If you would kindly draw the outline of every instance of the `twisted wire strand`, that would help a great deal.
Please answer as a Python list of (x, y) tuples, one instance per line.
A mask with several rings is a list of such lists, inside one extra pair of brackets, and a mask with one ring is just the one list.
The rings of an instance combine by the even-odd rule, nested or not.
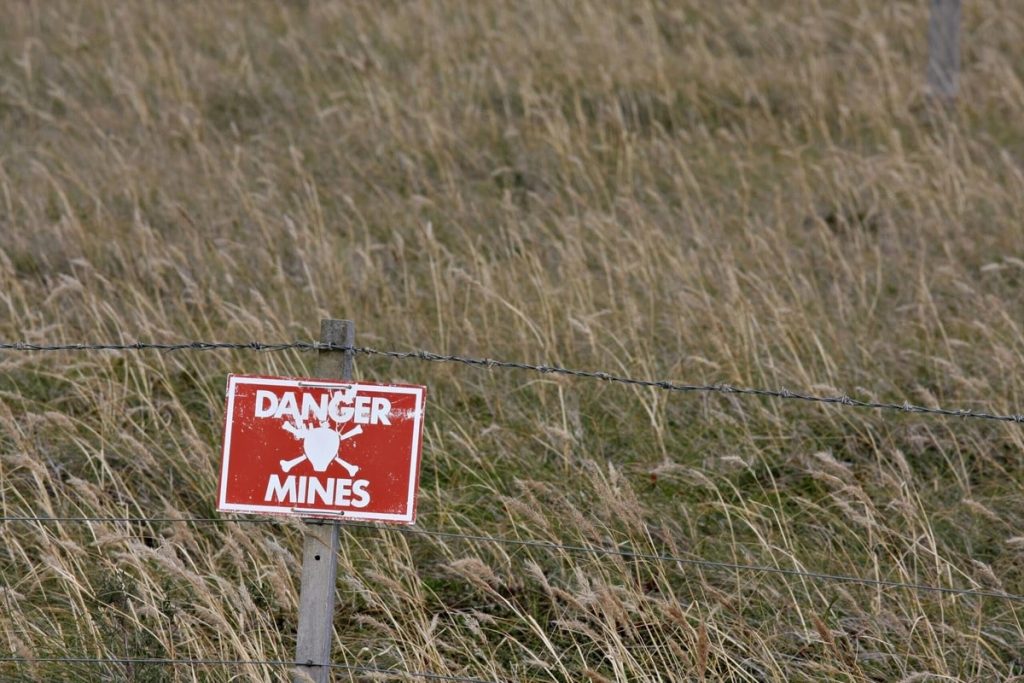
[(687, 393), (711, 393), (802, 401), (864, 409), (876, 409), (918, 414), (1007, 422), (1024, 423), (1024, 413), (1003, 414), (967, 409), (922, 406), (908, 402), (899, 403), (857, 399), (845, 394), (819, 395), (782, 388), (777, 389), (737, 386), (725, 383), (690, 384), (671, 381), (637, 378), (601, 371), (575, 369), (554, 365), (435, 353), (423, 350), (409, 351), (384, 350), (363, 346), (349, 346), (315, 342), (268, 343), (256, 341), (243, 343), (191, 341), (179, 343), (153, 343), (139, 342), (119, 344), (34, 344), (23, 342), (0, 342), (0, 350), (34, 352), (61, 351), (107, 351), (150, 350), (171, 351), (196, 350), (313, 351), (341, 351), (360, 355), (384, 357), (400, 360), (412, 359), (429, 362), (452, 363), (487, 369), (511, 369), (597, 380), (620, 384), (655, 388), (668, 391)]
[[(625, 558), (700, 567), (720, 571), (741, 571), (803, 578), (825, 583), (844, 583), (968, 597), (985, 597), (1024, 603), (1024, 595), (992, 590), (948, 587), (908, 582), (817, 572), (764, 565), (756, 565), (635, 551), (618, 548), (564, 544), (545, 541), (467, 534), (457, 532), (430, 530), (412, 526), (381, 525), (361, 522), (341, 522), (342, 527), (375, 529), (389, 532), (449, 539), (542, 549), (548, 551), (562, 551), (576, 554), (606, 556), (619, 556)], [(135, 517), (72, 517), (0, 516), (0, 523), (34, 522), (47, 523), (149, 523), (154, 522), (177, 523), (284, 523), (287, 518), (277, 519), (256, 517), (248, 518), (203, 517), (181, 518), (161, 517), (157, 518)]]
[(0, 658), (0, 663), (29, 664), (49, 663), (88, 664), (98, 665), (111, 664), (163, 665), (176, 666), (241, 666), (256, 665), (284, 667), (298, 667), (317, 668), (325, 666), (333, 670), (344, 670), (356, 673), (367, 673), (387, 675), (392, 677), (409, 679), (414, 678), (465, 683), (499, 683), (498, 681), (428, 672), (407, 671), (369, 666), (331, 663), (323, 665), (282, 660), (254, 660), (167, 658), (106, 658), (70, 656), (62, 657), (18, 657), (6, 656)]
[(190, 350), (247, 350), (264, 351), (315, 350), (329, 346), (318, 342), (300, 342), (268, 343), (256, 341), (239, 343), (228, 342), (189, 341), (177, 343), (132, 342), (128, 343), (79, 343), (57, 344), (38, 344), (23, 342), (0, 342), (0, 350), (34, 352), (65, 351), (119, 351), (142, 350), (177, 351)]
[(330, 350), (341, 350), (366, 355), (380, 356), (398, 359), (415, 359), (431, 362), (454, 362), (477, 367), (518, 369), (546, 374), (553, 374), (592, 379), (621, 384), (656, 388), (668, 391), (690, 393), (716, 393), (786, 399), (871, 409), (895, 410), (901, 412), (1024, 423), (1024, 414), (998, 414), (966, 409), (934, 408), (908, 403), (881, 402), (856, 399), (844, 394), (836, 395), (817, 395), (785, 389), (773, 389), (736, 386), (724, 383), (708, 384), (687, 384), (670, 381), (636, 378), (599, 371), (581, 370), (549, 365), (439, 354), (426, 351), (411, 351), (407, 352), (380, 350), (369, 347), (338, 347)]

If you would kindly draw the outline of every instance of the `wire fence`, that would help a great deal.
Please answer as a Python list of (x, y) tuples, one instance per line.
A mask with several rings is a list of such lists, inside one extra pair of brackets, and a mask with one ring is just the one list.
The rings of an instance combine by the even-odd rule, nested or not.
[[(300, 341), (280, 343), (252, 342), (240, 343), (191, 341), (182, 343), (40, 344), (21, 342), (0, 342), (0, 351), (25, 352), (111, 351), (181, 351), (246, 350), (266, 352), (294, 351), (340, 351), (358, 355), (459, 364), (486, 369), (512, 369), (550, 375), (559, 375), (685, 393), (710, 393), (800, 401), (854, 408), (871, 409), (937, 416), (1024, 423), (1024, 414), (1003, 414), (974, 410), (859, 399), (844, 394), (823, 395), (779, 389), (736, 386), (728, 384), (690, 384), (667, 380), (646, 379), (600, 371), (574, 369), (555, 365), (441, 354), (422, 350), (401, 351)], [(1000, 599), (1013, 603), (1024, 603), (1024, 595), (978, 588), (959, 588), (893, 580), (809, 571), (803, 569), (720, 561), (706, 558), (643, 552), (617, 547), (566, 544), (532, 539), (507, 538), (448, 531), (345, 521), (344, 526), (470, 542), (475, 542), (596, 556), (617, 556), (629, 559), (697, 567), (714, 571), (770, 574), (836, 584), (853, 584), (951, 596)], [(310, 664), (283, 660), (53, 657), (9, 657), (0, 657), (0, 663), (31, 664), (54, 663), (99, 665), (244, 666), (298, 667)], [(94, 523), (281, 524), (285, 520), (259, 517), (134, 517), (42, 516), (0, 516), (0, 523)], [(406, 679), (494, 683), (484, 679), (442, 674), (333, 663), (328, 665), (332, 669)]]
[(560, 375), (686, 393), (710, 393), (800, 401), (864, 409), (874, 409), (906, 413), (1007, 422), (1024, 423), (1024, 414), (1016, 413), (1003, 414), (967, 409), (922, 406), (908, 402), (885, 402), (853, 398), (847, 394), (823, 395), (794, 391), (784, 388), (767, 388), (736, 386), (724, 383), (700, 384), (681, 383), (665, 379), (643, 379), (601, 371), (574, 369), (555, 365), (441, 354), (423, 350), (409, 351), (382, 350), (363, 346), (350, 346), (301, 341), (281, 343), (269, 343), (256, 341), (243, 343), (192, 341), (179, 343), (156, 343), (140, 342), (116, 344), (38, 344), (23, 342), (0, 342), (0, 351), (37, 352), (82, 351), (121, 351), (154, 350), (170, 352), (175, 351), (247, 350), (273, 352), (292, 350), (305, 351), (340, 351), (361, 355), (444, 363), (456, 363), (474, 367), (492, 369), (514, 369), (552, 375)]
[[(771, 574), (809, 579), (819, 582), (857, 584), (869, 586), (970, 597), (986, 597), (1024, 603), (1024, 595), (984, 589), (947, 587), (883, 579), (817, 572), (800, 569), (719, 561), (698, 557), (685, 557), (666, 554), (641, 552), (617, 547), (574, 545), (531, 539), (521, 539), (469, 534), (459, 532), (431, 530), (415, 527), (396, 526), (344, 521), (339, 523), (344, 527), (374, 529), (388, 532), (464, 541), (533, 548), (577, 554), (603, 556), (618, 556), (623, 558), (699, 567), (713, 570)], [(215, 523), (280, 524), (285, 520), (259, 517), (244, 518), (186, 517), (56, 517), (34, 516), (0, 516), (0, 523), (176, 523), (198, 524)]]

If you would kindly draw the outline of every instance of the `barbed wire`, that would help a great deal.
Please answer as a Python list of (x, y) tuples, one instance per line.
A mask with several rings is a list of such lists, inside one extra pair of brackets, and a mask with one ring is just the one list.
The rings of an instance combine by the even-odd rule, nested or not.
[[(368, 347), (352, 347), (351, 352), (399, 359), (410, 358), (433, 362), (452, 362), (487, 368), (508, 368), (592, 379), (629, 385), (648, 387), (677, 392), (702, 393), (718, 393), (795, 400), (860, 408), (892, 410), (903, 412), (1024, 423), (1024, 414), (997, 414), (966, 409), (931, 408), (906, 402), (902, 404), (854, 399), (845, 394), (828, 396), (796, 392), (785, 389), (772, 389), (736, 386), (722, 383), (712, 384), (687, 384), (664, 380), (639, 379), (605, 372), (573, 369), (556, 366), (438, 354), (425, 351), (400, 352), (379, 350)], [(350, 350), (345, 347), (333, 350)]]
[(768, 566), (718, 561), (701, 558), (688, 558), (664, 554), (639, 552), (614, 548), (561, 544), (544, 541), (503, 538), (419, 529), (412, 527), (399, 527), (354, 523), (347, 525), (381, 529), (400, 533), (421, 534), (436, 537), (515, 545), (583, 554), (616, 555), (630, 559), (638, 559), (703, 567), (709, 569), (766, 573), (811, 579), (822, 582), (845, 583), (965, 596), (988, 597), (1024, 602), (1024, 596), (998, 591), (952, 588), (922, 584), (817, 572)]
[(270, 523), (287, 524), (291, 518), (235, 517), (153, 517), (131, 516), (63, 516), (55, 517), (33, 516), (1, 516), (0, 523), (12, 522), (75, 523), (147, 523), (151, 522), (162, 523), (242, 523), (265, 524)]
[(0, 663), (31, 664), (49, 663), (88, 664), (96, 665), (113, 664), (184, 666), (265, 666), (318, 668), (325, 666), (333, 670), (344, 670), (356, 673), (366, 673), (390, 676), (396, 678), (416, 678), (463, 683), (499, 683), (498, 681), (476, 678), (427, 672), (409, 671), (361, 665), (352, 665), (332, 663), (324, 665), (282, 660), (255, 660), (164, 658), (149, 657), (141, 658), (120, 657), (108, 658), (67, 656), (63, 657), (20, 657), (2, 656)]
[(823, 395), (792, 391), (785, 388), (776, 389), (736, 386), (725, 383), (693, 384), (638, 378), (600, 371), (574, 369), (561, 366), (455, 355), (440, 354), (423, 350), (411, 351), (382, 350), (363, 346), (349, 346), (315, 342), (266, 343), (257, 341), (241, 343), (192, 341), (180, 343), (156, 343), (140, 342), (117, 344), (35, 344), (24, 342), (0, 342), (0, 350), (34, 352), (63, 351), (111, 351), (144, 350), (176, 351), (189, 350), (248, 350), (273, 352), (290, 350), (311, 351), (340, 351), (369, 356), (385, 357), (399, 360), (414, 359), (429, 362), (456, 363), (486, 369), (503, 368), (590, 379), (635, 386), (649, 387), (673, 392), (694, 393), (714, 393), (800, 401), (865, 409), (876, 409), (909, 413), (1018, 423), (1024, 425), (1024, 414), (1001, 414), (975, 410), (924, 406), (905, 402), (901, 403), (856, 399), (845, 394)]
[[(1024, 595), (981, 589), (944, 587), (934, 585), (785, 568), (765, 565), (756, 565), (654, 553), (647, 553), (617, 548), (564, 544), (545, 541), (467, 534), (459, 532), (431, 530), (413, 526), (382, 525), (360, 522), (341, 522), (342, 528), (365, 528), (398, 533), (450, 539), (537, 548), (549, 551), (562, 551), (577, 554), (616, 556), (626, 558), (701, 567), (707, 569), (763, 573), (802, 578), (828, 583), (842, 583), (971, 597), (986, 597), (1024, 603)], [(99, 517), (0, 516), (0, 523), (29, 522), (52, 523), (145, 523), (154, 522), (177, 523), (249, 523), (284, 524), (291, 520), (257, 517), (247, 518), (197, 517), (192, 518)]]
[(81, 343), (59, 344), (38, 344), (23, 342), (0, 342), (0, 350), (38, 352), (61, 351), (113, 351), (146, 350), (174, 351), (191, 350), (203, 351), (208, 350), (253, 350), (257, 351), (316, 350), (350, 350), (342, 347), (335, 348), (331, 345), (318, 342), (302, 342), (266, 343), (257, 341), (240, 343), (222, 342), (191, 341), (178, 343), (133, 342), (127, 343)]

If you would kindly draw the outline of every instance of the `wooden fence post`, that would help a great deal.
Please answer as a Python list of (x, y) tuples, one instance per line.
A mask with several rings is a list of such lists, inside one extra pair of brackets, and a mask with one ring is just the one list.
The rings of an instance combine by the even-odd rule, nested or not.
[(931, 11), (929, 23), (929, 51), (927, 75), (929, 92), (933, 96), (945, 100), (951, 100), (957, 95), (960, 60), (960, 42), (961, 0), (931, 0)]
[[(296, 651), (296, 670), (293, 679), (294, 683), (326, 683), (331, 680), (330, 662), (333, 637), (333, 623), (339, 541), (339, 528), (335, 521), (311, 520), (306, 522), (303, 556)], [(317, 378), (351, 380), (353, 376), (353, 352), (319, 350), (315, 374)], [(337, 346), (354, 346), (356, 325), (351, 321), (326, 319), (321, 321), (320, 342)]]

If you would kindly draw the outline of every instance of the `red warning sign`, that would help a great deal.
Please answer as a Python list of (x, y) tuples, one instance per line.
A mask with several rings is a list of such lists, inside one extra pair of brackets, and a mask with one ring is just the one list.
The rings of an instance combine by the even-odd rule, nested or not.
[(229, 375), (218, 511), (265, 513), (413, 524), (415, 517), (426, 388), (421, 386), (255, 376)]

